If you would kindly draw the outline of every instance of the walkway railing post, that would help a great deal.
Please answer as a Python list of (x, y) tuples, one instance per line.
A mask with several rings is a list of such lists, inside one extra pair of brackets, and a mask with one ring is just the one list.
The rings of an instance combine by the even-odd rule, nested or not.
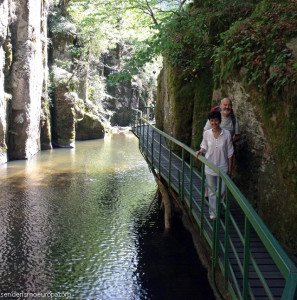
[(168, 183), (170, 188), (171, 184), (171, 174), (172, 164), (171, 166), (172, 158), (172, 148), (171, 144), (172, 145), (171, 141), (169, 141), (169, 183)]
[(185, 161), (185, 157), (184, 148), (182, 148), (182, 195), (181, 197), (183, 201), (184, 199), (184, 175)]
[(139, 119), (138, 115), (139, 117), (139, 113), (137, 110), (136, 113), (135, 124), (134, 122), (136, 130), (136, 131), (138, 135), (138, 117)]
[(162, 151), (161, 146), (161, 140), (162, 136), (160, 134), (159, 136), (159, 164), (158, 165), (159, 169), (159, 173), (161, 173), (161, 149)]
[(213, 228), (212, 227), (213, 232), (212, 237), (212, 255), (211, 268), (212, 282), (215, 283), (215, 268), (217, 259), (216, 254), (216, 244), (217, 242), (215, 232), (216, 224), (218, 221), (217, 217), (216, 219), (214, 219), (212, 224)]
[(145, 127), (145, 123), (143, 121), (142, 128), (142, 139), (143, 143), (142, 144), (144, 149), (144, 147), (145, 143), (144, 145), (145, 141), (145, 136), (144, 131)]
[(192, 215), (192, 201), (193, 203), (192, 197), (193, 181), (193, 157), (194, 156), (190, 155), (190, 197), (189, 195), (190, 201), (190, 205), (189, 203), (190, 208), (190, 212)]
[(152, 166), (154, 166), (153, 155), (154, 150), (153, 152), (154, 148), (154, 129), (152, 132), (152, 136), (151, 151), (151, 160)]
[(212, 280), (215, 284), (215, 267), (217, 263), (218, 253), (219, 235), (220, 215), (220, 206), (222, 187), (222, 179), (219, 175), (219, 180), (217, 192), (216, 211), (216, 217), (213, 222), (213, 230), (212, 235), (213, 233), (213, 240), (212, 238), (213, 243), (212, 260)]
[(228, 256), (229, 246), (229, 228), (230, 208), (230, 192), (228, 188), (226, 188), (226, 197), (225, 216), (225, 227), (224, 246), (224, 286), (226, 290), (228, 286), (229, 262)]
[(142, 133), (141, 135), (142, 122), (143, 122), (141, 118), (140, 117), (139, 124), (139, 141), (141, 146), (141, 150), (143, 148), (142, 141)]
[(297, 295), (296, 287), (297, 279), (297, 275), (296, 271), (291, 271), (291, 272), (286, 282), (285, 288), (282, 296), (281, 300), (292, 299), (297, 299), (293, 297), (296, 297)]
[(149, 141), (148, 143), (149, 139), (149, 127), (147, 127), (147, 132), (146, 143), (147, 141), (146, 148), (146, 155), (148, 158), (148, 149)]
[(204, 220), (204, 215), (205, 197), (205, 164), (202, 164), (201, 169), (201, 206), (200, 225), (201, 231), (200, 229), (200, 234), (202, 237), (204, 226), (203, 222)]
[(222, 179), (219, 175), (219, 180), (217, 193), (216, 210), (216, 220), (214, 228), (214, 232), (213, 232), (215, 240), (214, 247), (215, 247), (214, 252), (215, 257), (214, 258), (216, 264), (218, 252), (218, 243), (219, 235), (220, 217), (221, 198), (222, 190)]
[(181, 189), (180, 176), (181, 178), (180, 174), (180, 170), (178, 170), (178, 189), (179, 195), (182, 199), (181, 194)]
[(245, 217), (245, 221), (244, 244), (244, 253), (243, 272), (243, 300), (247, 300), (249, 298), (248, 296), (249, 288), (248, 283), (249, 285), (248, 277), (249, 279), (249, 272), (250, 252), (250, 223), (247, 217)]

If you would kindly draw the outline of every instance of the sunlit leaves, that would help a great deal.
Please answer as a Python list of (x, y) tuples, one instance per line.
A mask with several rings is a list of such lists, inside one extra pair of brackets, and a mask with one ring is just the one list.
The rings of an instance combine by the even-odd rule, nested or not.
[(173, 39), (168, 39), (163, 33), (168, 30), (167, 24), (171, 22), (172, 16), (178, 17), (183, 14), (184, 5), (191, 1), (184, 0), (120, 0), (116, 1), (106, 0), (74, 0), (60, 1), (56, 0), (56, 4), (67, 8), (68, 13), (76, 27), (76, 44), (72, 51), (83, 60), (96, 59), (100, 60), (103, 54), (116, 47), (116, 45), (126, 45), (123, 63), (119, 74), (114, 74), (114, 78), (129, 79), (134, 74), (141, 72), (144, 65), (155, 57), (161, 54), (166, 54), (169, 48), (174, 51), (182, 46)]

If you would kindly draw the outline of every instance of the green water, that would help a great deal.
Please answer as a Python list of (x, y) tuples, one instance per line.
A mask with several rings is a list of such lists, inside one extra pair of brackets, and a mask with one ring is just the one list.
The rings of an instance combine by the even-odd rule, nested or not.
[[(156, 202), (148, 212), (156, 187), (156, 183), (138, 149), (138, 140), (131, 134), (118, 134), (107, 137), (103, 140), (77, 142), (75, 149), (56, 149), (42, 152), (28, 161), (13, 161), (0, 167), (0, 293), (44, 293), (61, 293), (55, 299), (91, 299), (174, 299), (171, 292), (179, 283), (181, 295), (190, 294), (186, 299), (203, 299), (198, 295), (205, 293), (206, 275), (198, 260), (189, 235), (181, 226), (177, 224), (179, 235), (175, 236), (171, 233), (164, 235), (162, 219)], [(174, 255), (178, 258), (175, 263), (171, 260)], [(188, 257), (190, 252), (191, 258), (184, 261), (184, 257)], [(157, 278), (161, 286), (155, 284)], [(162, 259), (156, 260), (160, 254)], [(181, 276), (182, 280), (175, 282)], [(157, 277), (162, 274), (162, 278)]]

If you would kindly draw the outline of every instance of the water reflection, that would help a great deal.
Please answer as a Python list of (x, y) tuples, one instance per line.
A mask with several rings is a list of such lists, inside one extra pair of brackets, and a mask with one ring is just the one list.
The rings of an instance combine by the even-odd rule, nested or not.
[[(139, 152), (136, 138), (131, 135), (114, 135), (102, 140), (78, 142), (75, 149), (58, 149), (42, 152), (29, 161), (14, 161), (0, 167), (0, 292), (69, 292), (74, 299), (158, 299), (156, 291), (148, 278), (154, 254), (145, 255), (145, 244), (157, 237), (157, 244), (165, 240), (159, 237), (163, 234), (162, 225), (156, 225), (159, 219), (156, 205), (148, 214), (147, 210), (156, 188), (154, 180)], [(167, 281), (173, 282), (175, 276), (169, 275), (172, 262), (167, 260)], [(195, 279), (199, 274), (201, 267), (194, 252), (196, 274), (191, 276)], [(160, 234), (154, 235), (155, 230), (159, 230)], [(182, 233), (182, 244), (186, 241)], [(193, 293), (199, 287), (192, 287)], [(171, 294), (165, 289), (163, 293)]]

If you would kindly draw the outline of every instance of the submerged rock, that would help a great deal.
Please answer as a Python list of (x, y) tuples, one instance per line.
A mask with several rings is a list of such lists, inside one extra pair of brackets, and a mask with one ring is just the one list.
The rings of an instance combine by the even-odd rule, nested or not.
[(85, 113), (85, 114), (82, 120), (78, 121), (76, 124), (76, 140), (80, 140), (97, 139), (103, 138), (105, 134), (105, 130), (104, 126), (97, 116), (93, 115), (89, 113)]

